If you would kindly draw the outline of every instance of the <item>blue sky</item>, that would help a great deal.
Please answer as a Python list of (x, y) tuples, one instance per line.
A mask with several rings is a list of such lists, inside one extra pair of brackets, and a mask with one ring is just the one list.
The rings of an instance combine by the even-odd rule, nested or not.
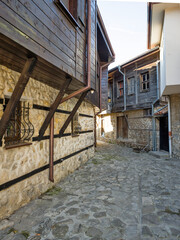
[(115, 63), (111, 64), (109, 68), (111, 68), (117, 65), (121, 64), (146, 51), (147, 49), (147, 2), (127, 2), (107, 0), (98, 0), (98, 5), (102, 16), (110, 39), (114, 50), (116, 55), (116, 59)]

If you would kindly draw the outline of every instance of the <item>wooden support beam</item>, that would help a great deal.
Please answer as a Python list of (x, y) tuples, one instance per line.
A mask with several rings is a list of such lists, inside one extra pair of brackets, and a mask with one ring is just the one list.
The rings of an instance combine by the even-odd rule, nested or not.
[(52, 182), (54, 182), (54, 116), (53, 116), (50, 123), (50, 133), (49, 148), (49, 180)]
[(80, 97), (72, 111), (67, 119), (59, 132), (59, 137), (63, 137), (62, 136), (69, 124), (73, 118), (74, 116), (81, 104), (87, 94), (88, 91), (84, 92), (83, 92)]
[(65, 92), (67, 89), (72, 80), (71, 78), (67, 78), (67, 79), (59, 92), (53, 104), (51, 105), (50, 110), (44, 121), (44, 123), (43, 123), (41, 128), (39, 132), (38, 140), (39, 142), (42, 138), (51, 120), (54, 115), (54, 114), (58, 107), (61, 102)]
[(7, 105), (3, 115), (0, 122), (0, 140), (1, 140), (5, 132), (10, 120), (11, 116), (15, 109), (19, 101), (28, 82), (31, 74), (35, 66), (36, 62), (36, 58), (29, 58), (27, 59), (21, 74), (13, 92), (13, 93)]

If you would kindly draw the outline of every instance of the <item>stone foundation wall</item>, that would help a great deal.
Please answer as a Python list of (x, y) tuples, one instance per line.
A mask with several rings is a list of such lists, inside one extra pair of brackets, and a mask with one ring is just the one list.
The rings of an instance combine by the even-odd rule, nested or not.
[[(125, 116), (124, 115), (124, 113), (117, 113), (107, 114), (102, 116), (102, 115), (98, 117), (97, 126), (97, 139), (108, 142), (117, 142), (124, 145), (132, 147), (137, 146), (141, 147), (142, 145), (142, 148), (147, 145), (148, 145), (148, 149), (151, 150), (152, 148), (152, 118), (150, 117), (144, 117), (144, 115), (143, 110), (134, 110), (132, 111), (126, 111), (127, 120), (128, 124), (128, 137), (127, 139), (119, 138), (117, 140), (117, 117)], [(159, 122), (156, 118), (156, 135), (157, 149), (159, 149)], [(103, 137), (101, 134), (101, 128), (102, 118), (103, 119), (104, 133)]]
[(172, 153), (173, 157), (180, 159), (180, 94), (174, 94), (176, 95), (171, 95), (170, 99), (171, 109), (171, 118), (172, 136)]
[[(64, 133), (70, 133), (60, 138), (56, 137), (54, 140), (54, 161), (67, 157), (67, 159), (60, 163), (60, 162), (54, 166), (54, 183), (50, 182), (48, 178), (49, 174), (49, 170), (47, 169), (34, 173), (33, 171), (38, 170), (49, 164), (49, 140), (47, 139), (38, 142), (36, 138), (48, 111), (37, 109), (32, 105), (35, 104), (46, 107), (50, 107), (57, 95), (59, 91), (32, 79), (30, 79), (22, 96), (22, 101), (28, 101), (30, 104), (30, 119), (35, 129), (31, 145), (9, 149), (5, 149), (3, 141), (0, 147), (0, 219), (9, 216), (14, 211), (36, 197), (43, 193), (52, 186), (70, 173), (72, 172), (94, 155), (94, 132), (94, 113), (93, 106), (89, 103), (84, 101), (77, 112), (88, 115), (89, 116), (79, 116), (79, 120), (83, 133), (76, 137), (71, 137), (71, 123)], [(3, 106), (2, 101), (11, 95), (20, 74), (9, 69), (3, 66), (0, 66), (0, 97), (1, 101), (0, 108), (0, 118), (2, 117), (3, 111)], [(56, 112), (54, 121), (55, 125), (54, 134), (58, 134), (60, 129), (67, 118), (68, 114)], [(71, 111), (78, 99), (74, 98), (63, 103), (58, 108), (65, 111)], [(45, 136), (49, 136), (49, 126), (44, 135)], [(16, 179), (17, 183), (10, 184)], [(24, 179), (19, 178), (24, 176)], [(11, 185), (8, 187), (7, 183)]]

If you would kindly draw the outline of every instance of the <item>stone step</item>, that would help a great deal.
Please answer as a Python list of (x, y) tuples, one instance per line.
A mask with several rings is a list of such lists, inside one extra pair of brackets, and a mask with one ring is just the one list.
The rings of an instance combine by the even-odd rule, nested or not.
[(150, 151), (149, 154), (155, 157), (163, 159), (168, 159), (169, 157), (169, 152), (165, 151)]

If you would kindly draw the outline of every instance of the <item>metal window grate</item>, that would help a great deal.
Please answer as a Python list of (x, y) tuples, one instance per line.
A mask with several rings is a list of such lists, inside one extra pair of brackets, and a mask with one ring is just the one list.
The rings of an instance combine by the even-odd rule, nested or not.
[[(6, 130), (4, 138), (6, 147), (7, 146), (16, 145), (16, 144), (25, 143), (30, 141), (34, 133), (34, 127), (29, 118), (29, 109), (30, 111), (29, 103), (23, 102), (19, 102), (14, 112), (11, 117), (9, 124)], [(3, 106), (6, 107), (6, 106), (7, 105)]]

